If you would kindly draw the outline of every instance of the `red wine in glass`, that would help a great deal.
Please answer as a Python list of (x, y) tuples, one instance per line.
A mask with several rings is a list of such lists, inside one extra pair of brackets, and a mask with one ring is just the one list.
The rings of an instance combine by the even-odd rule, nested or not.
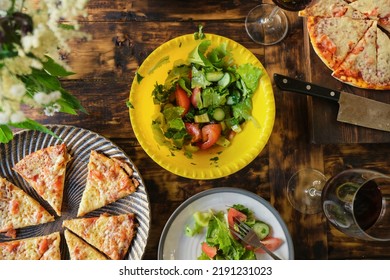
[(313, 3), (313, 0), (273, 0), (274, 3), (281, 8), (290, 11), (299, 11), (304, 9), (311, 4), (312, 1)]

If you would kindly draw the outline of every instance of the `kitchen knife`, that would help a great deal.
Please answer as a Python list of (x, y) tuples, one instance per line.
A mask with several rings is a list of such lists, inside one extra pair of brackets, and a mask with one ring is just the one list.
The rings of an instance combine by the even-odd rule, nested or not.
[(274, 76), (274, 80), (276, 84), (280, 89), (322, 98), (339, 103), (339, 109), (337, 119), (338, 121), (374, 129), (390, 132), (390, 104), (380, 102), (349, 93), (330, 89), (314, 84), (275, 73)]

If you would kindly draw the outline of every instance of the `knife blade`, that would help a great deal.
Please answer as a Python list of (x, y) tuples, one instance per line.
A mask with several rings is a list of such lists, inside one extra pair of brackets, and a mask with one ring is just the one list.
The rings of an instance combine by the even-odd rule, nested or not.
[(274, 78), (275, 84), (282, 90), (294, 92), (321, 98), (336, 102), (339, 104), (339, 109), (337, 117), (338, 121), (360, 126), (385, 131), (390, 132), (390, 104), (388, 104), (370, 99), (346, 92), (334, 90), (304, 81), (296, 79), (290, 77), (275, 73)]

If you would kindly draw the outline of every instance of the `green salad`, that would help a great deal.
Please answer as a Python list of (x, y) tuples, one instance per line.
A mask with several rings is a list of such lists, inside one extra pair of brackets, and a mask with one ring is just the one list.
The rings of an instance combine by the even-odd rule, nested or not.
[(251, 210), (240, 204), (236, 204), (225, 211), (214, 211), (210, 210), (206, 212), (197, 212), (193, 213), (194, 223), (192, 226), (187, 225), (185, 232), (187, 236), (192, 237), (206, 232), (205, 239), (200, 245), (202, 251), (198, 259), (201, 260), (252, 260), (256, 259), (255, 253), (265, 253), (261, 248), (253, 248), (248, 245), (243, 243), (231, 233), (232, 230), (239, 232), (237, 225), (235, 223), (235, 219), (243, 222), (254, 230), (265, 246), (272, 251), (278, 249), (283, 242), (282, 239), (272, 236), (272, 229), (270, 225), (256, 218)]
[(229, 145), (235, 134), (242, 130), (242, 124), (249, 120), (255, 121), (252, 115), (252, 97), (259, 85), (260, 78), (263, 74), (261, 69), (249, 63), (236, 65), (226, 42), (214, 48), (210, 48), (211, 40), (202, 40), (194, 50), (190, 52), (186, 61), (176, 61), (173, 67), (169, 72), (164, 84), (156, 83), (152, 94), (154, 103), (160, 105), (160, 113), (152, 122), (152, 127), (156, 138), (160, 144), (166, 145), (173, 149), (183, 149), (190, 153), (196, 152), (200, 149), (205, 150), (217, 144), (225, 147)]

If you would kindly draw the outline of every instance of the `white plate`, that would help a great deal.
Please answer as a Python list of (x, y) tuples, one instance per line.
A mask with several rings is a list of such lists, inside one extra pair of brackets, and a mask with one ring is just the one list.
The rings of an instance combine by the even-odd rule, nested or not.
[[(256, 218), (261, 220), (270, 225), (272, 229), (272, 236), (280, 238), (284, 241), (280, 248), (274, 252), (283, 259), (294, 259), (294, 252), (292, 239), (284, 222), (278, 212), (267, 201), (253, 193), (245, 190), (233, 188), (216, 188), (199, 193), (190, 198), (178, 207), (169, 219), (163, 230), (158, 249), (158, 259), (169, 260), (177, 259), (178, 260), (196, 260), (201, 253), (201, 248), (200, 244), (205, 240), (205, 233), (190, 237), (186, 236), (185, 229), (187, 225), (193, 225), (193, 214), (197, 211), (207, 211), (210, 209), (217, 211), (225, 211), (230, 206), (234, 204), (242, 204), (254, 212)], [(257, 259), (272, 259), (267, 254), (257, 254)]]
[[(68, 151), (72, 157), (71, 161), (68, 163), (65, 181), (64, 198), (62, 209), (62, 216), (57, 218), (54, 222), (24, 228), (16, 230), (17, 235), (16, 239), (20, 239), (48, 234), (56, 231), (60, 231), (63, 239), (62, 230), (62, 221), (66, 219), (71, 219), (76, 217), (79, 204), (81, 200), (82, 193), (85, 187), (87, 175), (87, 165), (89, 160), (90, 152), (93, 149), (106, 155), (112, 157), (116, 157), (128, 163), (134, 170), (134, 178), (138, 180), (140, 184), (136, 192), (104, 207), (87, 214), (86, 217), (93, 216), (98, 216), (105, 212), (113, 215), (132, 212), (135, 213), (138, 226), (136, 235), (126, 256), (127, 259), (141, 259), (144, 253), (148, 237), (150, 224), (150, 206), (148, 197), (144, 183), (139, 172), (136, 167), (127, 155), (122, 150), (109, 140), (98, 134), (88, 130), (71, 126), (59, 125), (47, 126), (67, 144)], [(12, 168), (17, 162), (27, 155), (33, 152), (46, 147), (63, 143), (59, 139), (47, 134), (37, 131), (25, 130), (15, 134), (13, 140), (7, 144), (0, 144), (0, 175), (24, 190), (43, 205), (50, 213), (55, 214), (48, 205)], [(65, 243), (67, 242), (61, 242), (61, 251), (62, 259), (68, 259), (69, 255)], [(0, 233), (0, 242), (8, 241), (12, 239)]]

